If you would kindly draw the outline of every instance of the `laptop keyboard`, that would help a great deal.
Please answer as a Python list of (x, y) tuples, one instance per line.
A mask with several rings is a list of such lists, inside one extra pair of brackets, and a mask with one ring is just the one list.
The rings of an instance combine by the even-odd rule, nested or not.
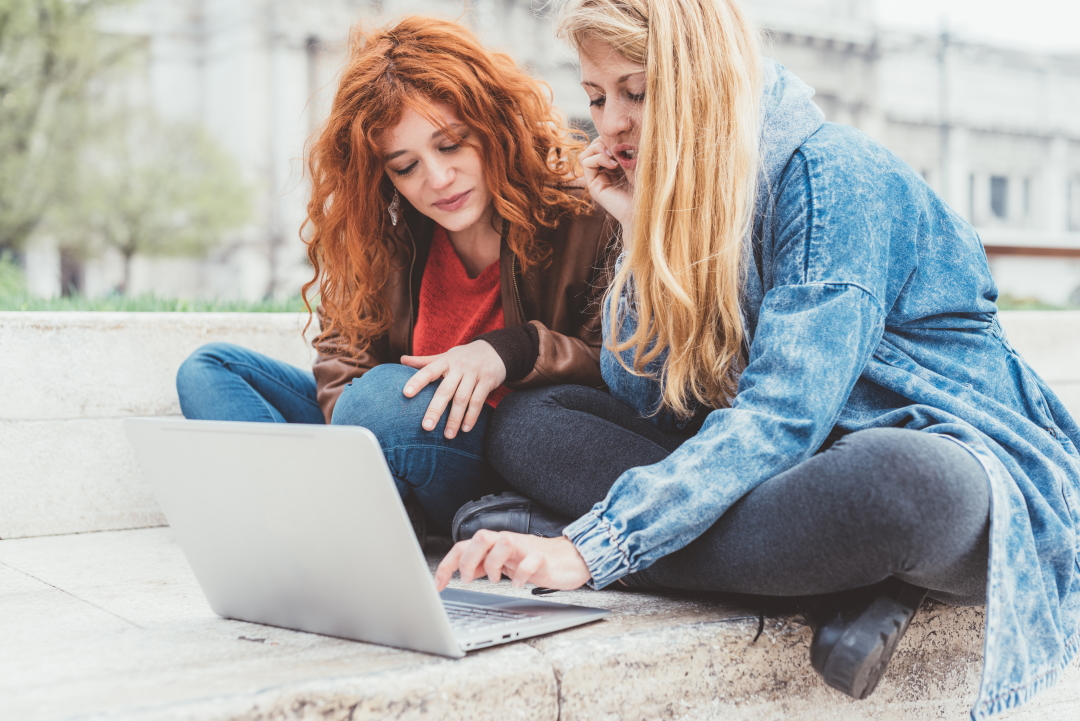
[(443, 603), (450, 620), (451, 625), (454, 629), (469, 631), (495, 627), (525, 624), (539, 619), (540, 615), (504, 610), (500, 610), (490, 607), (445, 601)]

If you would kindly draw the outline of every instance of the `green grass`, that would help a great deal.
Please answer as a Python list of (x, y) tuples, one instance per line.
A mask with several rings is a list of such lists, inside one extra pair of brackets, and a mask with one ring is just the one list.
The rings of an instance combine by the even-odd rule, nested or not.
[(153, 294), (133, 296), (111, 295), (99, 298), (90, 298), (78, 296), (45, 299), (31, 296), (26, 291), (25, 279), (21, 270), (12, 259), (10, 253), (4, 251), (0, 256), (0, 311), (101, 311), (124, 312), (273, 312), (294, 313), (307, 311), (299, 295), (286, 299), (252, 301), (212, 299), (192, 300), (159, 297)]
[[(304, 304), (298, 296), (285, 299), (253, 301), (212, 299), (208, 300), (189, 300), (159, 297), (152, 294), (136, 296), (112, 295), (100, 298), (87, 298), (78, 296), (46, 299), (27, 295), (21, 270), (12, 261), (6, 252), (0, 255), (0, 311), (92, 311), (151, 312), (305, 312)], [(1062, 306), (1047, 304), (1031, 298), (1020, 298), (1003, 294), (997, 304), (1000, 310), (1080, 310), (1080, 306)]]
[(255, 313), (278, 312), (302, 312), (306, 310), (299, 297), (280, 300), (244, 301), (240, 300), (190, 300), (158, 297), (154, 295), (129, 296), (113, 295), (100, 298), (66, 297), (48, 299), (32, 297), (25, 294), (0, 295), (0, 311), (107, 311), (130, 312), (251, 312)]
[(999, 297), (997, 304), (999, 310), (1080, 310), (1080, 306), (1068, 305), (1064, 306), (1049, 304), (1042, 302), (1032, 298), (1019, 298), (1006, 294), (1004, 294)]

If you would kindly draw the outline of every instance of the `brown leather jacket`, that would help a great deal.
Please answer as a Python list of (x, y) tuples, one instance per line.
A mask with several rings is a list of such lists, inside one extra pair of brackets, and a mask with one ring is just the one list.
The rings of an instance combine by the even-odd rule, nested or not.
[[(522, 336), (525, 329), (533, 347), (520, 373), (511, 373), (510, 366), (520, 366), (522, 343), (492, 343), (508, 367), (507, 387), (519, 389), (564, 382), (597, 387), (604, 385), (598, 368), (601, 339), (600, 297), (606, 286), (617, 225), (597, 204), (591, 213), (562, 222), (556, 229), (541, 228), (541, 237), (552, 250), (547, 265), (523, 275), (517, 258), (503, 241), (500, 256), (502, 306), (507, 329), (483, 336), (486, 341), (499, 334)], [(363, 352), (343, 348), (334, 336), (321, 338), (314, 343), (318, 356), (313, 367), (317, 385), (317, 400), (329, 424), (335, 404), (345, 385), (378, 364), (400, 362), (400, 356), (411, 354), (421, 280), (434, 228), (433, 221), (407, 207), (401, 223), (393, 229), (399, 254), (388, 287), (393, 322), (387, 333), (376, 339)], [(506, 345), (517, 349), (517, 361), (508, 362)], [(320, 318), (325, 320), (322, 307), (318, 309)], [(533, 328), (520, 328), (528, 322)]]

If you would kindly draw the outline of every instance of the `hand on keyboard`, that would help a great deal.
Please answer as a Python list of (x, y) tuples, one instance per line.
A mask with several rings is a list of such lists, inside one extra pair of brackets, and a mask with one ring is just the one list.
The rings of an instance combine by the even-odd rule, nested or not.
[(587, 566), (575, 547), (567, 537), (547, 538), (515, 533), (480, 530), (469, 540), (457, 543), (442, 561), (436, 572), (436, 584), (440, 591), (444, 589), (455, 571), (459, 571), (462, 581), (469, 582), (485, 574), (492, 583), (498, 583), (503, 575), (508, 576), (516, 588), (529, 582), (552, 589), (572, 590), (584, 585), (591, 577)]

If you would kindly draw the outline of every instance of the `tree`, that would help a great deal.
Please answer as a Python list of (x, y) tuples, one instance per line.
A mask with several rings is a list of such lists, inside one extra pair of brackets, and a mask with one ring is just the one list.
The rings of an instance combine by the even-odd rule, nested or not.
[(73, 174), (74, 182), (65, 202), (57, 205), (49, 219), (49, 226), (65, 246), (83, 249), (88, 254), (96, 254), (108, 246), (117, 249), (124, 259), (124, 274), (118, 292), (125, 293), (129, 287), (131, 262), (134, 255), (199, 255), (218, 242), (223, 233), (243, 225), (251, 216), (251, 191), (242, 181), (237, 165), (199, 127), (163, 121), (148, 112), (119, 112), (112, 121), (97, 124), (102, 130), (98, 137), (82, 149)]
[(124, 59), (127, 48), (120, 38), (104, 38), (95, 27), (101, 9), (127, 3), (127, 0), (0, 0), (0, 250), (18, 250), (39, 224), (49, 206), (68, 180), (72, 160), (87, 136), (85, 117), (94, 91), (94, 80)]

